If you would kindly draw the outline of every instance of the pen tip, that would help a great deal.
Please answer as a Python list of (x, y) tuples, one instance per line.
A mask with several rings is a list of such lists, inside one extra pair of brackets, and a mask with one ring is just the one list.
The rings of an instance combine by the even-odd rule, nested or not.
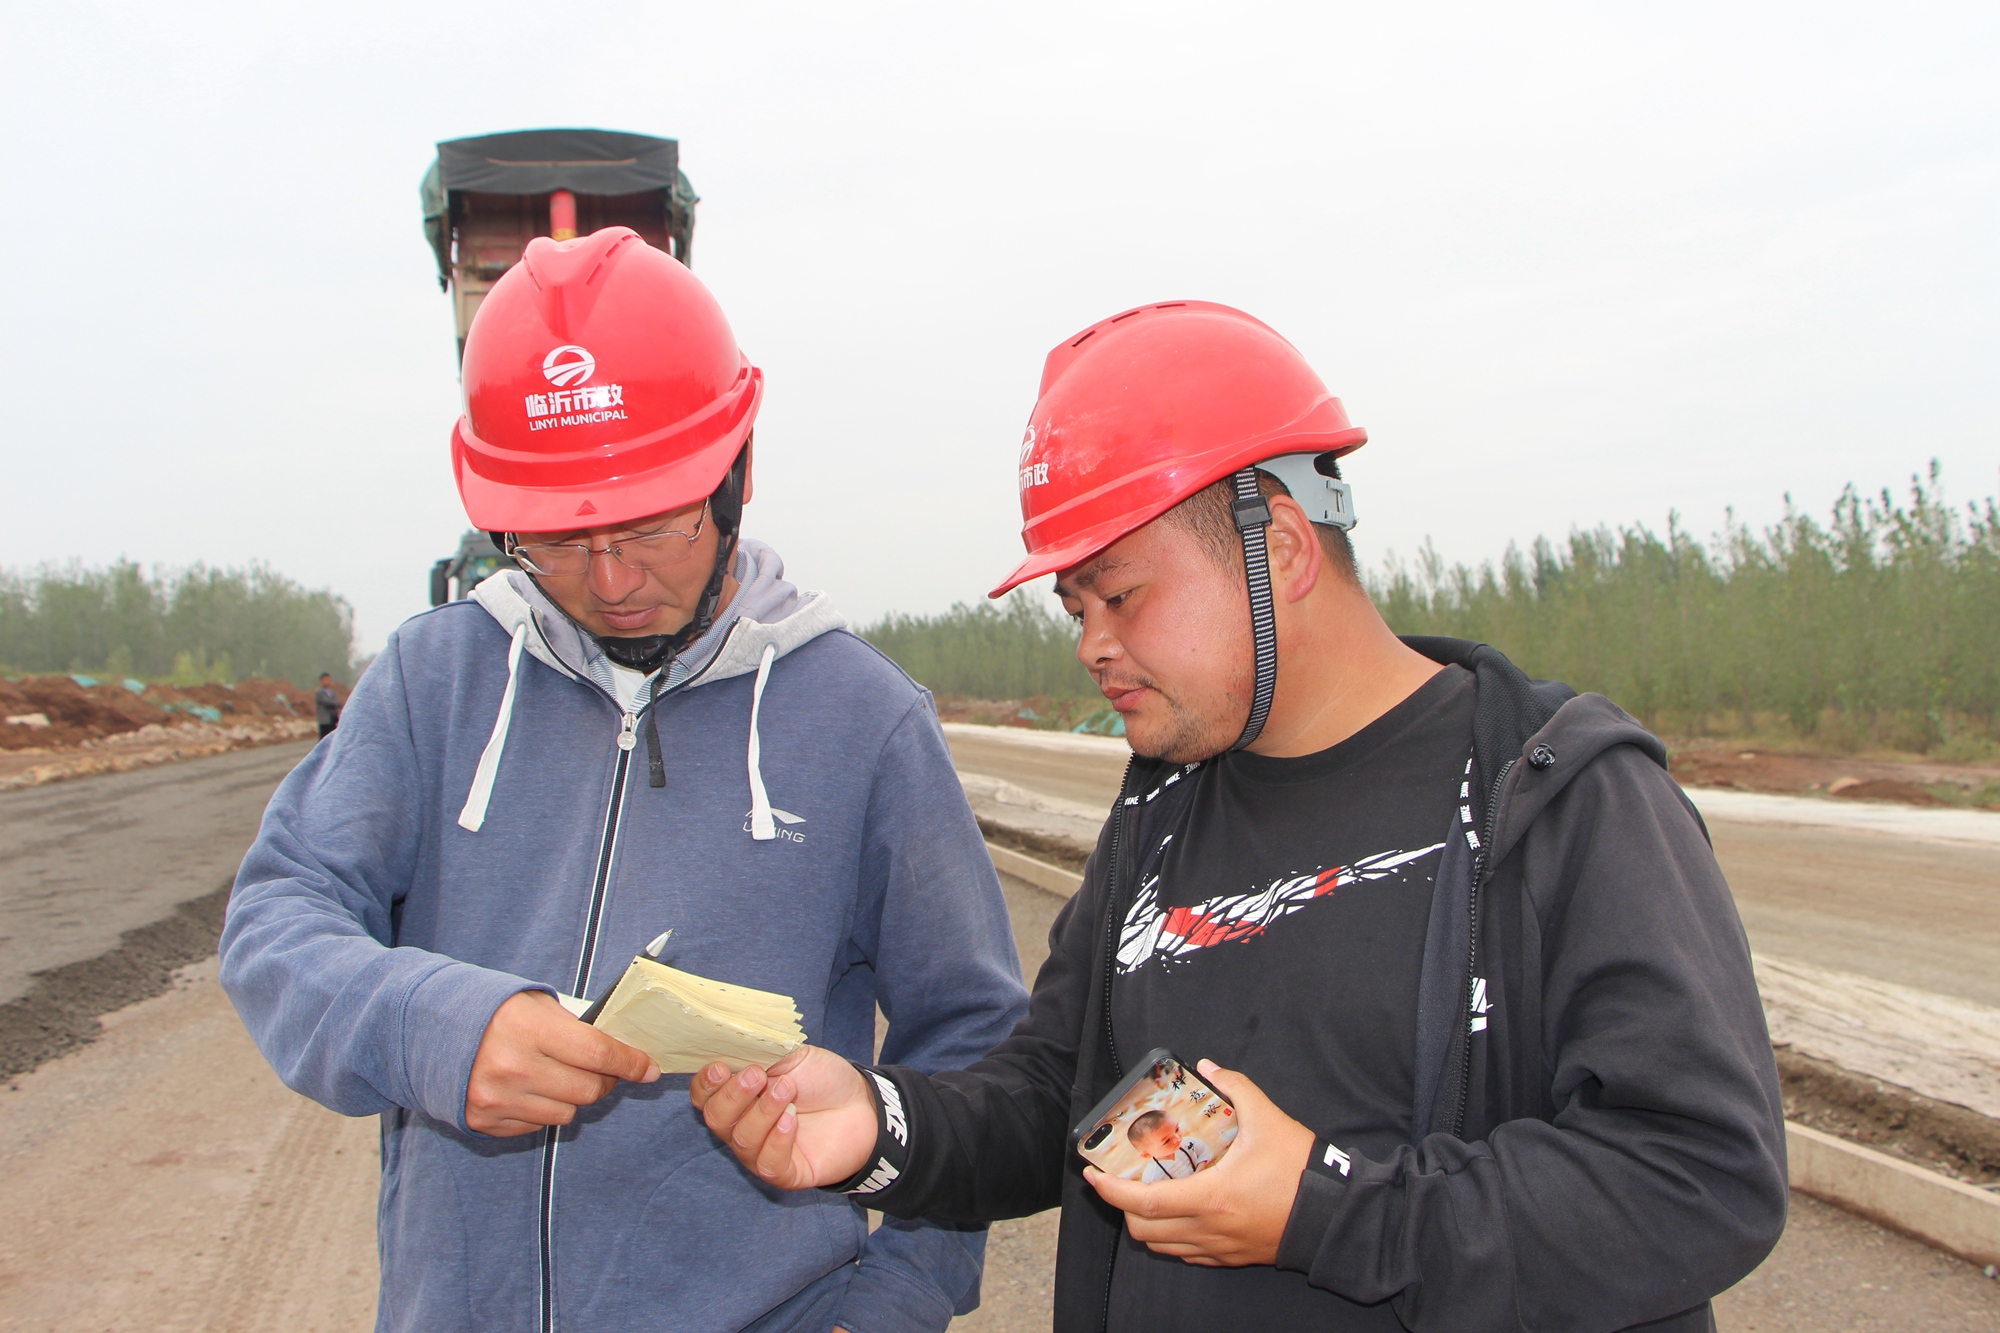
[(656, 959), (668, 941), (674, 931), (670, 928), (651, 941), (646, 947), (644, 951), (648, 957)]

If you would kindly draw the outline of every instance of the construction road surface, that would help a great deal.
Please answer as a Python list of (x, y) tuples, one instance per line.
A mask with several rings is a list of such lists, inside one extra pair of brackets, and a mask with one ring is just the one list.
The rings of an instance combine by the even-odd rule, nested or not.
[[(1770, 822), (1785, 810), (1784, 798), (1767, 798), (1753, 807), (1758, 822), (1733, 817), (1735, 802), (1708, 802), (1704, 812), (1716, 853), (1734, 894), (1754, 950), (2000, 1007), (2000, 837), (1987, 844), (1844, 827)], [(1108, 812), (1125, 767), (1125, 747), (1040, 733), (954, 725), (946, 730), (960, 772), (990, 775), (1029, 790)], [(1879, 814), (1833, 801), (1796, 802), (1820, 819)], [(1890, 811), (1920, 830), (1929, 811)], [(2000, 813), (1983, 817), (2000, 833)], [(1692, 792), (1699, 806), (1707, 796)]]
[(0, 793), (0, 1004), (26, 992), (30, 973), (96, 957), (116, 946), (121, 933), (160, 920), (180, 904), (210, 893), (233, 878), (274, 788), (311, 748), (310, 743), (290, 742)]
[[(218, 1330), (363, 1333), (374, 1324), (376, 1123), (336, 1116), (283, 1089), (256, 1053), (215, 982), (213, 960), (183, 970), (171, 991), (107, 1015), (101, 1039), (0, 1088), (0, 1330)], [(278, 746), (0, 795), (1, 982), (18, 994), (28, 972), (82, 959), (227, 879), (251, 838), (268, 792), (306, 747)], [(1792, 1226), (1773, 1257), (1717, 1305), (1722, 1329), (1823, 1333), (1851, 1329), (1985, 1330), (2000, 1327), (2000, 1286), (1964, 1264), (1795, 1195)], [(994, 1227), (981, 1310), (953, 1325), (966, 1331), (1048, 1329), (1055, 1220), (1047, 1214)], [(962, 765), (1079, 801), (1107, 805), (1119, 764), (1105, 778), (1067, 753), (1047, 762), (1011, 747), (968, 755), (954, 736)], [(1774, 878), (1770, 927), (1833, 946), (1854, 936), (1853, 912), (1828, 914), (1784, 895), (1807, 896), (1812, 871), (1797, 867), (1794, 879)], [(1003, 876), (1025, 972), (1033, 976), (1061, 898)], [(1911, 867), (1865, 845), (1839, 872), (1891, 897)], [(1929, 940), (1933, 957), (1967, 924), (1955, 920)]]

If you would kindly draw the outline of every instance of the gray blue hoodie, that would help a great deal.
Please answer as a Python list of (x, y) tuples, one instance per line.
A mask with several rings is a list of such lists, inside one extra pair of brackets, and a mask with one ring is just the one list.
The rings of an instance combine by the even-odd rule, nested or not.
[(469, 1072), (487, 1022), (504, 999), (528, 989), (596, 998), (651, 939), (672, 927), (670, 961), (690, 972), (794, 996), (810, 1040), (863, 1062), (873, 1058), (877, 1005), (889, 1021), (880, 1059), (932, 1070), (969, 1064), (1006, 1035), (1026, 1010), (1005, 904), (926, 693), (844, 625), (823, 595), (799, 593), (768, 546), (745, 540), (733, 569), (742, 586), (718, 622), (663, 677), (650, 708), (662, 749), (665, 787), (649, 785), (645, 709), (622, 712), (596, 649), (517, 571), (490, 577), (472, 600), (439, 607), (401, 625), (355, 689), (337, 729), (280, 785), (237, 880), (222, 941), (222, 982), (258, 1045), (289, 1086), (344, 1114), (382, 1116), (380, 1329), (522, 1333), (544, 1330), (936, 1330), (977, 1302), (984, 1232), (893, 1221), (870, 1234), (863, 1210), (835, 1194), (769, 1190), (723, 1151), (688, 1105), (686, 1076), (623, 1085), (564, 1129), (500, 1140), (469, 1131), (463, 1115)]

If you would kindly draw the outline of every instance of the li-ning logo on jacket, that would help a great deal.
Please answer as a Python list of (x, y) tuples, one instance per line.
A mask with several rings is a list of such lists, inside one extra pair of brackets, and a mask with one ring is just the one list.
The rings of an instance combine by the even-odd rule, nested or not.
[(524, 404), (530, 430), (625, 419), (622, 384), (587, 385), (597, 366), (592, 353), (578, 345), (562, 345), (548, 352), (542, 364), (542, 373), (558, 391), (525, 395)]
[[(805, 823), (804, 817), (773, 807), (771, 812), (775, 823), (775, 834), (778, 839), (802, 842), (806, 840), (806, 835), (793, 827)], [(746, 812), (742, 828), (744, 832), (753, 832), (752, 812)]]

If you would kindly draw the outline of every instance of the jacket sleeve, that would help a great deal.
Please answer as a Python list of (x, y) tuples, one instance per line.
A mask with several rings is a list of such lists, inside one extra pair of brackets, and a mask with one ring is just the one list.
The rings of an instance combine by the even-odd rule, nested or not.
[(1086, 866), (1082, 889), (1061, 909), (1049, 933), (1050, 952), (1035, 981), (1026, 1018), (987, 1057), (961, 1070), (930, 1074), (908, 1068), (884, 1068), (900, 1090), (909, 1130), (908, 1154), (901, 1177), (868, 1200), (889, 1215), (980, 1222), (1030, 1215), (1056, 1206), (1061, 1201), (1072, 1099), (1092, 987), (1095, 936), (1102, 919), (1107, 835)]
[[(863, 843), (864, 901), (881, 905), (857, 924), (855, 946), (874, 968), (876, 1000), (888, 1021), (881, 1058), (926, 1073), (968, 1065), (1003, 1040), (1028, 1007), (1010, 920), (994, 867), (965, 798), (928, 696), (918, 699), (891, 735), (877, 763)], [(935, 1333), (977, 1305), (985, 1242), (984, 1228), (892, 1219), (870, 1234), (835, 1321), (851, 1333)]]
[(1761, 1262), (1782, 1230), (1788, 1197), (1780, 1094), (1747, 942), (1731, 896), (1694, 812), (1665, 773), (1631, 746), (1618, 746), (1588, 765), (1533, 823), (1518, 850), (1529, 895), (1522, 928), (1541, 937), (1540, 1032), (1517, 1036), (1540, 1047), (1550, 1118), (1508, 1120), (1476, 1143), (1437, 1133), (1378, 1162), (1355, 1156), (1347, 1178), (1307, 1171), (1278, 1255), (1278, 1266), (1305, 1272), (1312, 1283), (1359, 1303), (1390, 1301), (1411, 1330), (1616, 1330), (1697, 1308)]
[(465, 1091), (474, 1057), (494, 1010), (515, 992), (549, 989), (533, 981), (459, 962), (421, 949), (391, 947), (393, 903), (410, 883), (421, 837), (422, 799), (404, 694), (397, 640), (394, 636), (352, 694), (340, 727), (291, 772), (274, 794), (235, 883), (220, 944), (222, 984), (258, 1047), (288, 1087), (346, 1115), (367, 1115), (401, 1105), (465, 1131)]

